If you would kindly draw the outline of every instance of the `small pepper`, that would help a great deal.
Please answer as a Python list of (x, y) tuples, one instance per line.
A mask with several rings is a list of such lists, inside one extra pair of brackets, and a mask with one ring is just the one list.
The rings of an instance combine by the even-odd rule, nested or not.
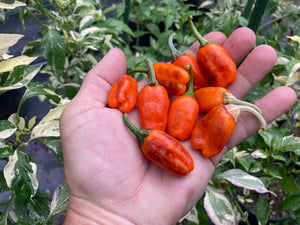
[(255, 105), (251, 103), (237, 99), (234, 95), (230, 93), (230, 91), (225, 88), (221, 87), (204, 87), (196, 90), (194, 92), (195, 97), (199, 105), (199, 111), (202, 112), (206, 113), (210, 111), (214, 106), (226, 104), (247, 105), (253, 108), (259, 112), (261, 114), (261, 110)]
[(263, 117), (255, 110), (248, 106), (246, 106), (229, 104), (227, 105), (216, 106), (207, 113), (198, 123), (194, 128), (192, 134), (190, 141), (192, 148), (197, 149), (202, 151), (203, 156), (208, 157), (213, 157), (219, 154), (225, 146), (230, 138), (236, 126), (236, 121), (241, 111), (247, 111), (253, 114), (260, 120), (262, 129), (266, 127), (266, 123)]
[(123, 113), (123, 119), (126, 125), (136, 137), (142, 151), (146, 158), (171, 174), (179, 176), (184, 176), (193, 170), (194, 166), (193, 159), (189, 153), (180, 142), (163, 131), (159, 130), (151, 129), (139, 129), (128, 119), (128, 115)]
[(113, 84), (109, 93), (108, 98), (108, 104), (110, 108), (119, 108), (119, 109), (122, 113), (126, 113), (131, 111), (136, 106), (138, 95), (138, 85), (135, 79), (128, 75), (123, 75)]
[(193, 73), (191, 65), (186, 65), (189, 71), (190, 76), (189, 87), (188, 91), (185, 94), (178, 97), (173, 101), (170, 107), (169, 111), (167, 129), (167, 133), (176, 138), (182, 141), (190, 138), (193, 129), (197, 122), (199, 111), (199, 105), (194, 97), (193, 90)]
[(154, 63), (153, 66), (155, 73), (156, 78), (159, 83), (165, 87), (169, 94), (177, 96), (184, 94), (186, 92), (188, 81), (189, 83), (189, 76), (188, 72), (184, 69), (176, 65), (168, 63), (160, 62), (156, 63)]
[(159, 84), (155, 77), (155, 74), (151, 60), (145, 60), (147, 64), (150, 75), (150, 79), (149, 84), (143, 87), (140, 91), (138, 95), (138, 110), (139, 110), (141, 129), (153, 129), (165, 131), (167, 124), (167, 120), (170, 102), (167, 90), (163, 86)]
[(222, 87), (226, 87), (234, 81), (236, 77), (236, 65), (224, 48), (220, 45), (216, 43), (210, 42), (201, 36), (194, 25), (192, 21), (192, 16), (189, 16), (188, 21), (192, 30), (194, 34), (198, 40), (200, 42), (201, 46), (197, 53), (197, 60), (201, 68), (205, 70), (208, 78), (214, 86)]
[(205, 74), (205, 71), (202, 70), (199, 65), (196, 59), (190, 54), (181, 52), (176, 49), (173, 43), (173, 39), (175, 34), (174, 32), (169, 38), (168, 43), (171, 52), (172, 58), (172, 64), (176, 65), (187, 70), (184, 65), (190, 65), (192, 66), (193, 74), (193, 80), (194, 90), (199, 89), (197, 88), (205, 87), (210, 85), (210, 83), (208, 79)]

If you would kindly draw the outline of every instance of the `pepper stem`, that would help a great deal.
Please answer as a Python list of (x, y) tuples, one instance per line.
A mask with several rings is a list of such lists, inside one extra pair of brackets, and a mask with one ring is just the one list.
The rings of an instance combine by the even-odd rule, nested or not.
[(173, 39), (175, 35), (175, 33), (174, 33), (170, 35), (168, 41), (168, 45), (171, 52), (172, 60), (173, 61), (174, 61), (180, 56), (185, 54), (181, 52), (177, 49), (175, 47), (173, 43)]
[(244, 105), (254, 108), (255, 110), (261, 114), (262, 114), (261, 110), (256, 105), (252, 104), (252, 103), (237, 99), (233, 94), (229, 93), (225, 93), (224, 92), (223, 97), (224, 104), (229, 104)]
[(184, 93), (184, 95), (188, 95), (192, 97), (196, 97), (194, 95), (193, 80), (193, 73), (192, 66), (189, 64), (184, 66), (186, 67), (184, 68), (188, 69), (188, 72), (190, 77), (188, 90)]
[(206, 39), (200, 34), (192, 21), (192, 18), (191, 14), (188, 18), (188, 22), (191, 28), (193, 33), (197, 39), (200, 43), (203, 48), (206, 44), (210, 43), (211, 42)]
[(139, 145), (141, 145), (143, 144), (143, 140), (148, 136), (149, 136), (149, 129), (142, 129), (138, 128), (129, 120), (128, 115), (129, 114), (125, 113), (123, 115), (123, 120), (126, 125), (130, 130), (136, 137), (138, 141)]
[(156, 78), (155, 73), (153, 66), (153, 64), (150, 59), (145, 59), (146, 64), (147, 64), (150, 76), (150, 78), (149, 85), (151, 86), (159, 84)]
[(259, 121), (260, 121), (261, 125), (261, 129), (265, 130), (267, 128), (267, 124), (265, 120), (261, 114), (257, 111), (251, 107), (249, 106), (241, 105), (229, 104), (224, 106), (229, 114), (230, 113), (234, 118), (236, 122), (238, 117), (240, 113), (240, 112), (245, 111), (249, 112), (256, 116)]

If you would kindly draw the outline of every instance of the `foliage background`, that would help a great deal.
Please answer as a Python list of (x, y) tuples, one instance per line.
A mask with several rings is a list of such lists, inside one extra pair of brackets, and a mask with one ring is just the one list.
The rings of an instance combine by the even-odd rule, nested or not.
[[(9, 36), (1, 40), (0, 69), (0, 95), (5, 96), (12, 92), (18, 96), (16, 101), (7, 100), (14, 106), (14, 110), (0, 120), (0, 190), (5, 197), (1, 200), (0, 224), (54, 224), (58, 215), (64, 215), (68, 200), (68, 191), (62, 175), (59, 181), (48, 174), (44, 176), (38, 172), (51, 160), (58, 169), (54, 174), (63, 172), (63, 162), (59, 137), (58, 121), (62, 110), (76, 94), (87, 71), (100, 60), (111, 47), (119, 47), (125, 52), (128, 62), (128, 69), (140, 68), (144, 59), (149, 57), (153, 62), (170, 60), (170, 52), (167, 45), (167, 37), (176, 31), (176, 45), (182, 52), (195, 41), (187, 23), (187, 16), (193, 15), (197, 28), (202, 35), (216, 29), (228, 36), (236, 27), (249, 26), (257, 33), (257, 44), (269, 44), (277, 50), (278, 62), (273, 69), (245, 99), (254, 102), (276, 87), (282, 85), (290, 86), (299, 94), (299, 51), (300, 35), (299, 2), (279, 0), (244, 0), (192, 1), (176, 0), (148, 1), (136, 0), (116, 1), (115, 5), (110, 1), (88, 0), (51, 0), (47, 1), (33, 0), (18, 2), (11, 0), (2, 0), (0, 4), (0, 18), (4, 23), (11, 13), (18, 13), (19, 21), (23, 24), (25, 37)], [(258, 133), (230, 151), (218, 166), (204, 196), (181, 224), (234, 224), (242, 221), (250, 225), (249, 213), (243, 210), (238, 201), (250, 201), (254, 196), (253, 192), (260, 193), (257, 203), (258, 208), (256, 218), (261, 224), (267, 224), (273, 209), (269, 209), (272, 201), (265, 198), (266, 194), (275, 191), (270, 183), (273, 179), (278, 181), (282, 189), (288, 191), (289, 195), (283, 203), (282, 210), (292, 212), (286, 223), (291, 223), (300, 219), (300, 192), (299, 169), (300, 143), (298, 135), (299, 129), (299, 100), (287, 113), (272, 123), (267, 131)], [(27, 39), (21, 53), (14, 54), (12, 46), (28, 36), (33, 20), (37, 26), (38, 34), (32, 41)], [(48, 192), (44, 178), (57, 188)], [(244, 196), (236, 196), (236, 188), (242, 188)], [(37, 163), (37, 153), (48, 159)], [(142, 79), (145, 75), (141, 73), (133, 76), (138, 80)], [(28, 108), (33, 109), (30, 114), (26, 113)], [(9, 45), (13, 38), (17, 40)], [(45, 110), (41, 112), (42, 105)]]

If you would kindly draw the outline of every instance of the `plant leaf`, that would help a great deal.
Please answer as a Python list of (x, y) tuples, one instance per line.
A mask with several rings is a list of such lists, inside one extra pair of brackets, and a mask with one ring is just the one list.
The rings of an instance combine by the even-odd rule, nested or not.
[(65, 215), (66, 212), (68, 207), (69, 201), (69, 191), (67, 186), (65, 182), (63, 184), (56, 188), (56, 189), (53, 195), (51, 204), (49, 217), (55, 216), (58, 215)]
[(7, 120), (1, 120), (0, 123), (0, 139), (5, 139), (9, 137), (14, 134), (14, 133), (17, 129), (17, 128), (14, 124)]
[(28, 65), (36, 59), (38, 58), (36, 57), (30, 57), (23, 55), (24, 56), (19, 56), (14, 58), (8, 59), (0, 62), (0, 73), (4, 72), (13, 71), (14, 68), (20, 65)]
[(46, 59), (48, 64), (51, 68), (57, 81), (61, 82), (62, 80), (62, 75), (65, 63), (65, 53), (66, 49), (65, 42), (64, 38), (55, 30), (49, 30), (46, 34), (42, 39), (41, 45), (41, 49), (43, 57)]
[(259, 222), (263, 225), (267, 224), (269, 215), (270, 214), (269, 205), (268, 201), (266, 200), (260, 195), (257, 201), (256, 216)]
[(61, 164), (62, 165), (64, 165), (63, 158), (63, 156), (61, 142), (60, 138), (56, 137), (51, 137), (47, 138), (41, 139), (39, 141), (43, 143), (47, 148), (51, 150), (51, 151), (57, 159)]
[(297, 193), (288, 195), (283, 201), (282, 205), (281, 206), (281, 210), (290, 211), (295, 211), (300, 209), (300, 192)]
[(290, 136), (285, 136), (280, 143), (278, 147), (281, 151), (289, 151), (293, 152), (299, 156), (300, 156), (300, 138), (293, 135), (288, 135)]
[(225, 179), (235, 185), (241, 187), (251, 190), (253, 190), (259, 193), (274, 193), (270, 191), (265, 187), (263, 182), (258, 178), (247, 173), (242, 170), (238, 169), (230, 169), (226, 171), (218, 175), (219, 176), (216, 177)]
[(20, 34), (0, 34), (0, 44), (1, 42), (0, 49), (0, 57), (7, 52), (9, 48), (17, 43), (24, 35)]
[(210, 219), (214, 224), (219, 225), (232, 225), (236, 224), (235, 219), (235, 215), (232, 206), (230, 202), (222, 192), (222, 191), (212, 188), (208, 186), (204, 197), (204, 207)]
[(15, 194), (17, 196), (25, 199), (33, 197), (36, 193), (38, 189), (38, 181), (36, 175), (36, 164), (32, 162), (27, 154), (22, 151), (16, 150), (13, 155), (9, 156), (9, 160), (7, 164), (4, 168), (4, 175), (7, 185)]

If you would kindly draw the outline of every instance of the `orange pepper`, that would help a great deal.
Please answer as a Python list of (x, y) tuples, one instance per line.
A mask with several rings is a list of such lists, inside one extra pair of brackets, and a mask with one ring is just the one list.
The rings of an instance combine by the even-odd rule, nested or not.
[(197, 30), (192, 21), (192, 17), (189, 16), (188, 20), (194, 34), (202, 46), (200, 48), (197, 53), (197, 60), (201, 68), (205, 70), (208, 78), (214, 86), (222, 87), (226, 87), (234, 81), (236, 77), (236, 65), (227, 52), (222, 46), (216, 43), (210, 42), (202, 37)]
[(138, 85), (135, 79), (128, 75), (123, 75), (113, 84), (109, 93), (108, 98), (108, 104), (110, 108), (119, 108), (119, 109), (122, 113), (126, 113), (131, 111), (136, 106), (138, 95)]
[(139, 111), (141, 128), (146, 129), (153, 129), (165, 131), (167, 124), (167, 120), (170, 102), (167, 90), (163, 86), (159, 84), (155, 77), (155, 73), (152, 64), (150, 60), (146, 60), (146, 61), (150, 75), (150, 80), (148, 85), (142, 88), (138, 95), (138, 109)]
[(201, 69), (197, 61), (191, 54), (179, 52), (174, 46), (173, 42), (173, 38), (175, 34), (174, 32), (169, 38), (168, 42), (169, 46), (172, 56), (172, 64), (176, 65), (183, 68), (187, 70), (185, 67), (187, 65), (191, 65), (193, 72), (193, 80), (194, 90), (199, 89), (197, 88), (205, 87), (210, 85), (210, 83), (208, 79), (205, 74), (205, 71)]
[(263, 117), (257, 111), (252, 108), (248, 106), (245, 106), (229, 104), (228, 105), (216, 106), (209, 111), (198, 123), (194, 128), (192, 134), (190, 141), (192, 148), (197, 149), (202, 151), (203, 156), (208, 157), (213, 157), (219, 154), (225, 146), (230, 138), (236, 126), (236, 121), (241, 111), (247, 111), (254, 114), (261, 122), (261, 127), (264, 128), (266, 127), (266, 123)]
[(256, 110), (261, 114), (261, 110), (256, 106), (255, 105), (248, 102), (237, 99), (234, 95), (230, 93), (230, 91), (225, 88), (221, 87), (204, 87), (196, 90), (194, 92), (195, 97), (199, 105), (199, 110), (200, 112), (204, 112), (206, 113), (210, 111), (214, 106), (226, 104), (247, 105), (254, 108)]
[(183, 95), (176, 98), (172, 103), (169, 110), (167, 129), (167, 133), (176, 138), (183, 141), (188, 139), (191, 135), (193, 129), (196, 124), (198, 118), (199, 110), (199, 105), (194, 97), (193, 90), (193, 74), (192, 67), (189, 65), (185, 66), (189, 69), (190, 78), (188, 91)]
[(176, 65), (168, 63), (160, 62), (153, 64), (153, 66), (155, 73), (156, 78), (159, 83), (165, 87), (169, 94), (178, 96), (183, 94), (186, 92), (188, 81), (189, 83), (189, 76), (188, 72), (184, 69)]
[(193, 170), (194, 166), (193, 159), (189, 153), (179, 141), (174, 138), (163, 131), (159, 130), (151, 129), (139, 129), (128, 119), (128, 115), (126, 113), (122, 116), (126, 125), (137, 138), (138, 142), (145, 157), (155, 164), (171, 174), (179, 176), (184, 176)]

